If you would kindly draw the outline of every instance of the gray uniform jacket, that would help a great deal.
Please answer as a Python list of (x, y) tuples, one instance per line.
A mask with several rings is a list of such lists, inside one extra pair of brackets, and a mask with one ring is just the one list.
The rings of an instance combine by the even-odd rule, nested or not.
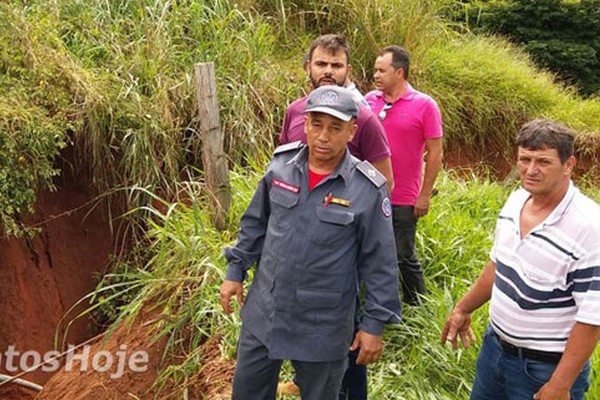
[(366, 284), (364, 311), (360, 325), (361, 330), (376, 335), (382, 334), (384, 323), (400, 323), (401, 306), (398, 294), (398, 274), (390, 202), (384, 179), (368, 162), (361, 162), (348, 152), (336, 170), (309, 192), (308, 187), (308, 148), (297, 141), (278, 148), (243, 217), (237, 244), (224, 250), (229, 263), (227, 279), (241, 282), (254, 262), (258, 265), (241, 314), (243, 325), (268, 348), (270, 358), (317, 362), (338, 360), (347, 356), (354, 329), (354, 311), (359, 279)]

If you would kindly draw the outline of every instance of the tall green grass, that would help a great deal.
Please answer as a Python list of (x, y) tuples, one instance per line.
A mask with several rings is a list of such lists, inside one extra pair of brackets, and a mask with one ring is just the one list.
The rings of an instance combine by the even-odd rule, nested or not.
[[(403, 307), (403, 324), (386, 330), (384, 354), (381, 361), (370, 368), (370, 389), (373, 398), (414, 399), (467, 399), (474, 374), (474, 365), (477, 354), (477, 348), (456, 351), (440, 345), (441, 330), (453, 306), (476, 279), (489, 258), (488, 254), (492, 241), (496, 217), (512, 186), (502, 186), (485, 179), (473, 177), (461, 179), (451, 172), (442, 174), (437, 185), (439, 192), (432, 200), (431, 210), (427, 217), (420, 220), (417, 235), (418, 251), (425, 273), (428, 292), (421, 307)], [(474, 314), (473, 325), (476, 334), (480, 339), (487, 322), (486, 309)]]
[[(159, 387), (168, 381), (177, 385), (190, 380), (201, 368), (201, 355), (197, 353), (199, 346), (210, 337), (216, 334), (222, 335), (223, 353), (229, 357), (233, 356), (239, 330), (240, 321), (238, 316), (227, 317), (222, 313), (219, 301), (219, 287), (225, 277), (226, 268), (222, 247), (235, 241), (235, 230), (219, 232), (211, 225), (208, 203), (204, 197), (202, 183), (187, 181), (178, 186), (179, 197), (174, 201), (165, 200), (150, 192), (145, 193), (154, 199), (153, 206), (145, 206), (133, 211), (148, 217), (147, 223), (150, 228), (145, 239), (138, 245), (145, 248), (140, 258), (149, 260), (141, 265), (138, 258), (132, 256), (129, 262), (122, 262), (118, 272), (104, 276), (96, 289), (94, 297), (88, 312), (94, 311), (103, 320), (113, 317), (112, 326), (132, 318), (146, 307), (160, 310), (160, 319), (156, 326), (159, 337), (168, 336), (166, 354), (181, 360), (165, 368), (155, 385)], [(237, 226), (260, 176), (256, 166), (245, 171), (238, 169), (231, 174), (232, 184), (234, 194), (230, 216), (232, 226)], [(264, 159), (257, 162), (251, 160), (250, 165), (264, 165)]]
[[(303, 55), (314, 38), (321, 34), (332, 33), (344, 33), (348, 39), (351, 49), (351, 63), (354, 68), (354, 78), (363, 89), (367, 89), (372, 75), (373, 63), (379, 49), (388, 44), (402, 44), (413, 51), (414, 62), (418, 65), (422, 52), (439, 42), (443, 42), (454, 35), (443, 18), (446, 8), (454, 1), (442, 0), (413, 1), (409, 0), (371, 0), (367, 1), (349, 0), (319, 0), (275, 1), (254, 0), (242, 2), (243, 8), (249, 12), (254, 12), (267, 16), (270, 22), (278, 24), (281, 29), (276, 31), (279, 45), (275, 52), (281, 56), (281, 62), (290, 63), (289, 53), (296, 55), (295, 62), (298, 68)], [(300, 68), (293, 70), (301, 79), (304, 73)]]
[[(215, 62), (222, 124), (226, 139), (226, 149), (235, 163), (241, 160), (243, 151), (254, 151), (271, 146), (270, 136), (263, 134), (264, 128), (273, 126), (271, 108), (278, 103), (279, 88), (285, 88), (285, 82), (272, 75), (269, 61), (273, 46), (272, 28), (259, 18), (243, 14), (227, 1), (131, 1), (109, 2), (99, 0), (91, 2), (62, 1), (60, 10), (61, 38), (70, 52), (79, 60), (95, 72), (102, 97), (81, 110), (86, 124), (76, 134), (76, 143), (83, 160), (91, 161), (94, 174), (101, 183), (124, 186), (135, 185), (172, 192), (171, 183), (180, 180), (182, 171), (188, 163), (201, 167), (200, 155), (201, 143), (198, 132), (197, 109), (193, 76), (193, 64), (199, 62)], [(112, 160), (113, 165), (107, 165), (105, 160)]]
[[(351, 42), (354, 78), (362, 90), (370, 90), (373, 63), (379, 48), (394, 43), (408, 47), (413, 57), (411, 80), (417, 88), (432, 94), (442, 107), (448, 143), (467, 144), (485, 149), (495, 141), (495, 151), (509, 143), (514, 130), (522, 121), (539, 116), (553, 117), (595, 137), (600, 130), (599, 99), (582, 100), (571, 90), (553, 84), (551, 75), (537, 71), (522, 53), (500, 39), (472, 36), (454, 22), (444, 18), (456, 4), (454, 0), (324, 0), (269, 1), (193, 0), (172, 1), (168, 0), (84, 0), (30, 1), (9, 0), (0, 5), (3, 18), (0, 22), (0, 137), (5, 146), (0, 165), (7, 183), (0, 185), (0, 201), (5, 230), (17, 227), (20, 216), (31, 208), (37, 189), (52, 188), (53, 178), (58, 172), (53, 162), (66, 143), (73, 143), (77, 156), (73, 168), (88, 170), (93, 185), (100, 191), (138, 186), (173, 197), (176, 189), (174, 183), (202, 168), (192, 64), (209, 61), (215, 62), (225, 148), (233, 165), (273, 147), (286, 106), (305, 92), (307, 80), (300, 61), (310, 42), (319, 34), (335, 32), (345, 33)], [(128, 199), (130, 206), (138, 206), (150, 200), (145, 192), (133, 191)], [(9, 174), (11, 167), (16, 165), (19, 173)]]
[[(116, 188), (145, 187), (171, 198), (177, 190), (175, 182), (201, 168), (201, 146), (193, 71), (194, 62), (215, 62), (222, 124), (226, 139), (225, 147), (232, 163), (242, 162), (245, 153), (254, 154), (272, 148), (274, 133), (280, 123), (281, 111), (287, 103), (287, 93), (298, 85), (286, 78), (273, 63), (274, 27), (258, 15), (241, 12), (234, 2), (222, 0), (213, 1), (69, 0), (24, 2), (12, 0), (1, 4), (0, 41), (0, 98), (0, 141), (5, 144), (0, 162), (0, 195), (1, 215), (6, 230), (16, 225), (20, 215), (30, 210), (38, 189), (53, 188), (52, 179), (59, 171), (54, 168), (54, 159), (67, 142), (73, 143), (75, 150), (74, 168), (88, 171), (93, 186), (103, 192)], [(130, 206), (138, 206), (150, 200), (143, 191), (132, 191), (127, 200)], [(23, 174), (9, 174), (13, 165), (23, 167)]]
[(596, 100), (582, 100), (574, 89), (560, 86), (554, 82), (554, 76), (535, 67), (529, 58), (520, 50), (500, 39), (467, 35), (448, 42), (441, 46), (434, 46), (426, 52), (421, 72), (424, 79), (419, 81), (420, 87), (437, 99), (443, 111), (447, 141), (463, 143), (476, 148), (484, 149), (492, 143), (505, 150), (508, 157), (512, 152), (512, 136), (525, 121), (537, 117), (544, 117), (559, 120), (579, 131), (592, 130), (600, 133), (600, 102)]

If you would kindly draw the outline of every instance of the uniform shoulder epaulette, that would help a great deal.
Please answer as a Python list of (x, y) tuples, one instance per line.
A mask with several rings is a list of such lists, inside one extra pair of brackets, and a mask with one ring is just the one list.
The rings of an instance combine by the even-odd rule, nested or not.
[(367, 161), (362, 161), (357, 164), (356, 168), (372, 182), (375, 186), (379, 188), (386, 184), (387, 181), (384, 175), (379, 172), (372, 164)]
[(298, 150), (304, 146), (302, 142), (300, 141), (295, 141), (293, 142), (288, 143), (278, 146), (274, 151), (274, 155), (276, 155), (294, 150)]

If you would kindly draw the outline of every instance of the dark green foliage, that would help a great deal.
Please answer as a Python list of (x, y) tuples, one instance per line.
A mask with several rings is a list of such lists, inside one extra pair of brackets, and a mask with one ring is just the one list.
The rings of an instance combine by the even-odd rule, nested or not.
[[(549, 74), (540, 73), (522, 53), (501, 40), (456, 33), (456, 26), (443, 18), (457, 3), (453, 0), (303, 0), (299, 1), (163, 0), (37, 0), (29, 1), (9, 0), (0, 3), (0, 216), (5, 231), (16, 232), (21, 216), (31, 209), (37, 191), (52, 188), (56, 157), (65, 145), (73, 143), (73, 168), (86, 171), (95, 189), (112, 193), (124, 188), (143, 187), (173, 199), (176, 184), (183, 176), (201, 180), (202, 167), (193, 66), (195, 62), (214, 61), (226, 151), (232, 165), (271, 151), (287, 105), (304, 93), (308, 83), (300, 62), (311, 41), (320, 33), (343, 32), (349, 39), (352, 50), (351, 62), (356, 83), (365, 92), (372, 88), (373, 62), (379, 48), (393, 43), (405, 46), (412, 53), (411, 84), (433, 96), (442, 108), (446, 141), (487, 148), (495, 144), (501, 155), (512, 156), (510, 139), (521, 122), (540, 115), (561, 120), (578, 131), (600, 132), (600, 102), (594, 99), (583, 101), (570, 90), (554, 85)], [(150, 197), (142, 190), (129, 191), (128, 207), (145, 205)], [(586, 49), (573, 47), (569, 49), (579, 58), (585, 57)], [(599, 31), (586, 26), (582, 33)], [(582, 69), (592, 66), (580, 63)]]
[[(281, 122), (275, 120), (281, 113), (272, 113), (276, 106), (288, 104), (283, 97), (294, 83), (275, 73), (270, 61), (274, 37), (269, 26), (258, 17), (240, 12), (234, 2), (190, 0), (177, 2), (136, 0), (132, 1), (72, 0), (22, 2), (14, 0), (0, 3), (0, 220), (6, 233), (19, 233), (21, 216), (31, 211), (37, 190), (53, 189), (53, 177), (60, 172), (54, 168), (55, 158), (69, 141), (75, 146), (75, 168), (86, 171), (99, 191), (112, 191), (116, 188), (147, 187), (169, 196), (174, 193), (174, 185), (182, 176), (193, 175), (202, 167), (193, 66), (197, 62), (214, 61), (221, 109), (221, 122), (226, 138), (226, 149), (233, 162), (239, 162), (244, 152), (257, 152), (272, 146), (272, 133)], [(149, 200), (141, 191), (134, 191), (128, 199), (132, 207)]]
[(52, 178), (60, 172), (54, 167), (54, 159), (65, 145), (68, 140), (67, 133), (72, 127), (69, 114), (65, 111), (69, 104), (69, 85), (61, 71), (54, 66), (46, 64), (43, 56), (36, 54), (36, 47), (49, 45), (48, 38), (41, 32), (51, 32), (53, 28), (48, 18), (41, 17), (38, 21), (39, 30), (27, 29), (25, 21), (29, 10), (25, 8), (19, 13), (5, 4), (0, 4), (0, 87), (0, 220), (4, 232), (10, 234), (21, 234), (25, 232), (21, 223), (20, 214), (27, 211), (31, 212), (37, 189), (53, 189)]
[(506, 35), (512, 40), (523, 45), (525, 50), (541, 65), (557, 73), (563, 81), (577, 86), (582, 94), (589, 95), (600, 91), (600, 0), (569, 1), (559, 0), (512, 0), (501, 2), (481, 2), (481, 14), (472, 14), (471, 23), (490, 32)]

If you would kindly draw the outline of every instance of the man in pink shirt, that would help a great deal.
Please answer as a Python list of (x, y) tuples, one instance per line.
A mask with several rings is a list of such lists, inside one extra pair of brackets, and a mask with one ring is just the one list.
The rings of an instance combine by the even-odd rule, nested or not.
[[(392, 154), (392, 168), (394, 180), (392, 195), (394, 234), (396, 239), (398, 261), (401, 277), (404, 303), (414, 305), (418, 303), (418, 295), (425, 292), (425, 288), (422, 269), (416, 253), (415, 242), (417, 219), (428, 213), (431, 196), (436, 178), (441, 167), (442, 157), (442, 124), (440, 111), (435, 101), (429, 96), (414, 89), (407, 81), (410, 64), (410, 56), (406, 50), (398, 46), (389, 46), (382, 50), (376, 60), (374, 78), (378, 90), (368, 93), (365, 97), (373, 112), (377, 115), (385, 130)], [(425, 166), (423, 174), (423, 163), (425, 153)]]
[[(313, 89), (326, 85), (332, 85), (345, 86), (352, 68), (349, 62), (349, 48), (345, 36), (335, 34), (321, 35), (312, 43), (306, 59), (305, 66), (310, 78)], [(361, 160), (367, 160), (385, 176), (388, 182), (388, 189), (392, 190), (393, 181), (390, 157), (390, 151), (384, 130), (379, 121), (369, 108), (363, 104), (359, 104), (359, 115), (356, 121), (357, 131), (348, 148), (353, 155)], [(308, 95), (291, 103), (287, 109), (279, 140), (280, 144), (296, 141), (306, 142), (306, 135), (304, 130), (305, 111)]]

